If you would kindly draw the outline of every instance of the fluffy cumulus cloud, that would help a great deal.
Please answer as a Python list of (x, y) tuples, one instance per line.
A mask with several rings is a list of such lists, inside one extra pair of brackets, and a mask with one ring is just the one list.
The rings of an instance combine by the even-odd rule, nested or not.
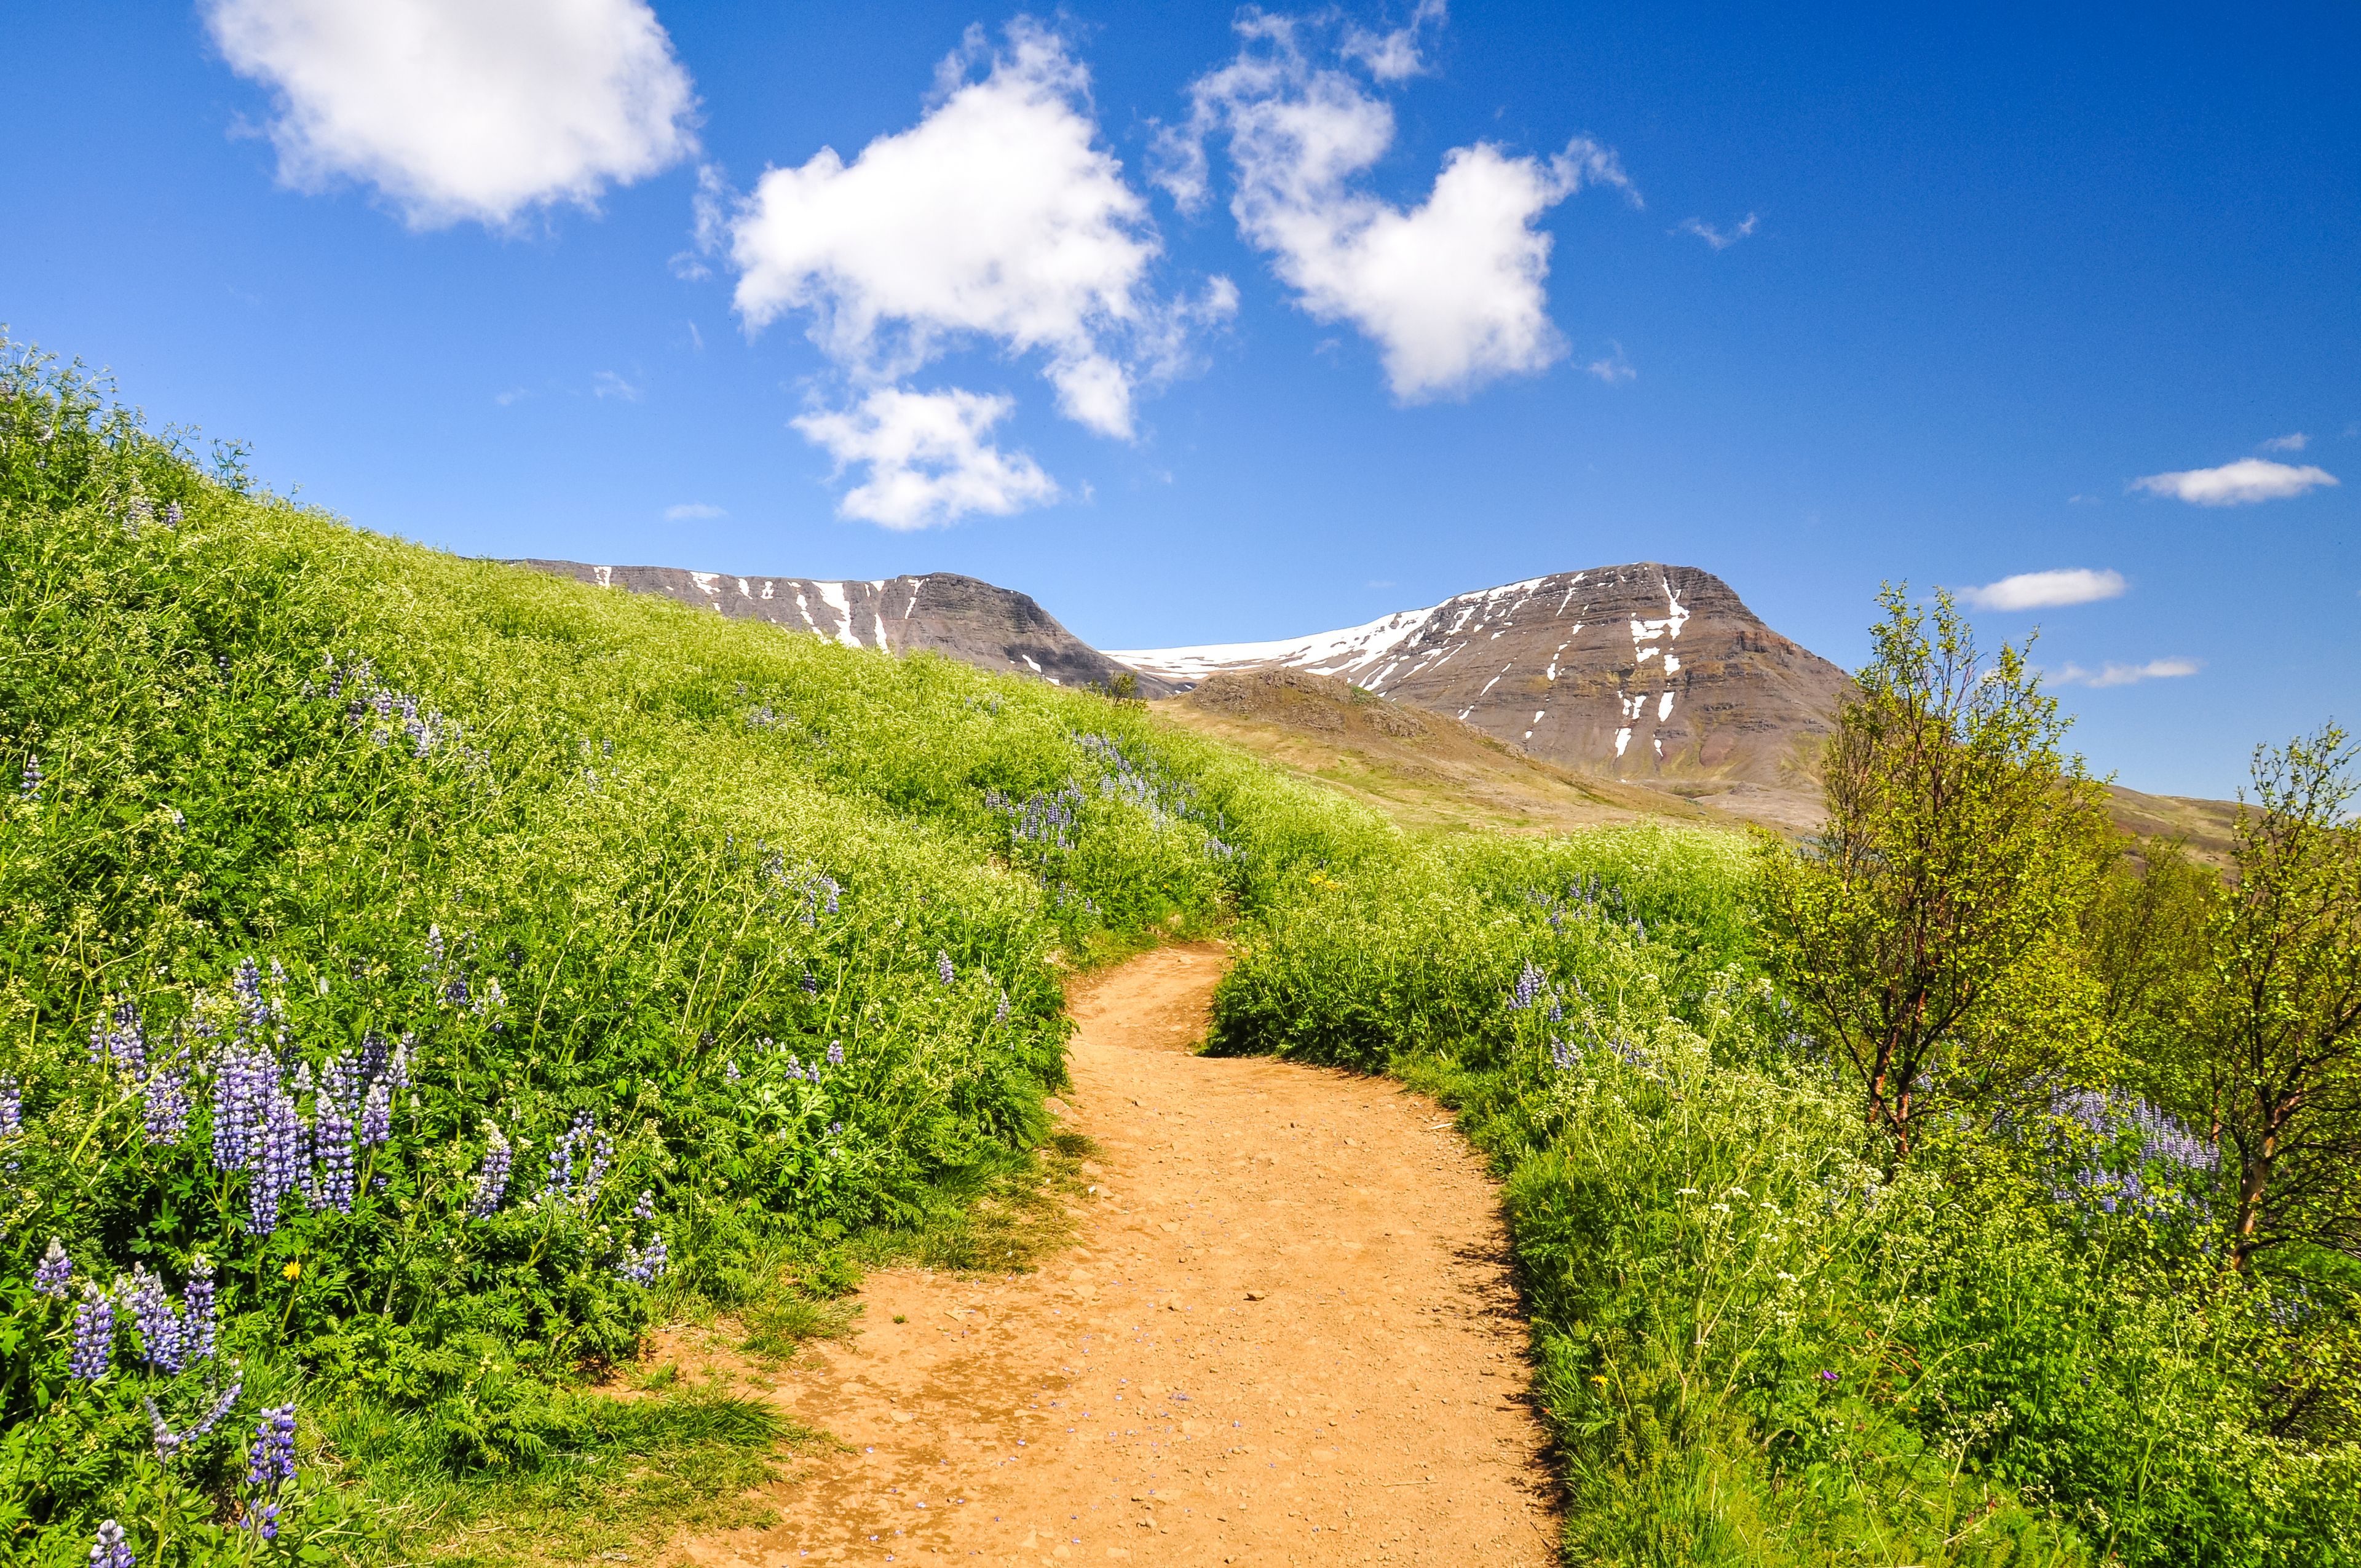
[(2337, 478), (2314, 465), (2294, 466), (2261, 458), (2246, 458), (2211, 468), (2165, 473), (2132, 480), (2131, 488), (2204, 506), (2224, 507), (2297, 497), (2317, 488), (2337, 486)]
[(866, 468), (866, 478), (842, 498), (841, 513), (897, 531), (937, 526), (972, 511), (1003, 516), (1057, 498), (1058, 486), (1027, 455), (1005, 453), (991, 443), (990, 433), (1012, 410), (1011, 400), (952, 389), (929, 393), (888, 387), (873, 390), (849, 410), (818, 410), (793, 421), (795, 428), (833, 457), (840, 472), (857, 464)]
[(1378, 345), (1391, 391), (1403, 401), (1464, 394), (1501, 376), (1541, 371), (1566, 350), (1547, 313), (1545, 286), (1552, 240), (1535, 225), (1545, 213), (1586, 184), (1609, 184), (1639, 200), (1612, 151), (1583, 137), (1550, 158), (1515, 154), (1485, 141), (1451, 150), (1424, 201), (1404, 207), (1369, 190), (1368, 174), (1394, 141), (1394, 112), (1369, 84), (1398, 83), (1422, 70), (1424, 34), (1443, 22), (1443, 5), (1424, 4), (1407, 27), (1383, 35), (1348, 28), (1336, 41), (1333, 16), (1282, 16), (1249, 10), (1238, 19), (1239, 55), (1191, 84), (1190, 118), (1159, 136), (1159, 180), (1186, 211), (1201, 208), (1213, 193), (1209, 145), (1224, 140), (1235, 181), (1230, 208), (1243, 236), (1266, 255), (1301, 308), (1319, 321), (1349, 323)]
[(2125, 578), (2116, 571), (2081, 569), (2050, 570), (2014, 575), (1984, 586), (1957, 589), (1958, 599), (1972, 608), (1998, 611), (2012, 611), (2077, 605), (2118, 598), (2127, 590)]
[(235, 71), (272, 89), (277, 101), (269, 129), (285, 182), (307, 190), (346, 177), (375, 186), (413, 227), (435, 227), (468, 220), (503, 227), (537, 206), (564, 203), (590, 206), (608, 185), (634, 182), (694, 153), (694, 90), (646, 0), (203, 0), (203, 16), (216, 47)]
[(2166, 657), (2135, 664), (2109, 663), (2093, 671), (2070, 662), (2050, 674), (2056, 684), (2102, 688), (2138, 684), (2148, 680), (2186, 677), (2196, 674), (2202, 666), (2197, 660), (2179, 657)]
[[(1161, 248), (1143, 196), (1126, 181), (1121, 163), (1101, 146), (1085, 70), (1056, 32), (1020, 18), (993, 50), (976, 29), (940, 69), (933, 104), (913, 127), (873, 139), (850, 161), (827, 148), (798, 167), (770, 170), (734, 207), (709, 197), (708, 230), (736, 269), (735, 306), (752, 332), (796, 313), (808, 315), (811, 338), (856, 384), (877, 389), (905, 378), (950, 349), (977, 342), (1039, 359), (1063, 415), (1104, 436), (1132, 438), (1140, 390), (1182, 371), (1200, 332), (1235, 311), (1235, 290), (1216, 277), (1193, 299), (1160, 298), (1149, 276)], [(949, 481), (956, 463), (925, 484), (880, 469), (846, 500), (848, 515), (947, 520), (961, 510), (1001, 511), (1055, 492), (1029, 460), (990, 455), (972, 487)], [(961, 393), (908, 394), (895, 408), (938, 407), (972, 454), (987, 454), (975, 416), (1002, 403)], [(874, 396), (851, 414), (813, 416), (796, 424), (809, 435), (874, 424)], [(883, 499), (930, 496), (924, 507)], [(851, 446), (829, 444), (842, 464)]]

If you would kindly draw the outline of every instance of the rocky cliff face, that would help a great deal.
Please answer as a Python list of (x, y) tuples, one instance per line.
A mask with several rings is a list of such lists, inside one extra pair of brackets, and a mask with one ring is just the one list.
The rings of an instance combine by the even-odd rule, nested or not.
[(1278, 664), (1340, 677), (1393, 699), (1448, 713), (1553, 762), (1637, 779), (1693, 777), (1791, 785), (1828, 729), (1849, 678), (1839, 669), (1765, 626), (1720, 579), (1696, 568), (1644, 563), (1555, 575), (1468, 594), (1358, 627), (1290, 641), (1115, 652), (1111, 657), (1181, 686), (1222, 671)]
[[(738, 619), (760, 620), (791, 630), (808, 632), (853, 647), (935, 651), (990, 670), (1034, 675), (1064, 685), (1111, 685), (1126, 669), (1073, 636), (1027, 596), (955, 573), (907, 576), (875, 581), (829, 582), (782, 577), (746, 576), (653, 566), (609, 566), (553, 560), (523, 560), (513, 564), (602, 587), (664, 596)], [(1139, 695), (1158, 697), (1178, 688), (1154, 675), (1137, 674)]]

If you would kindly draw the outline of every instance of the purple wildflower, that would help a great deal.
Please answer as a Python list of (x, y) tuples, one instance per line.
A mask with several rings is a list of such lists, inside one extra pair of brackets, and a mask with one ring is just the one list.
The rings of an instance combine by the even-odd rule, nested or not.
[(938, 970), (940, 982), (947, 987), (955, 983), (956, 972), (953, 964), (947, 952), (938, 951)]
[(471, 1217), (478, 1219), (488, 1218), (499, 1210), (509, 1179), (513, 1155), (512, 1147), (497, 1124), (487, 1123), (488, 1148), (476, 1177), (468, 1212)]
[(146, 1141), (150, 1146), (177, 1146), (185, 1135), (190, 1108), (187, 1091), (189, 1074), (186, 1051), (176, 1049), (171, 1058), (158, 1064), (150, 1072), (143, 1087), (143, 1124)]
[(167, 527), (178, 528), (184, 519), (181, 505), (177, 501), (168, 502), (162, 514), (162, 521)]
[(37, 1294), (61, 1300), (68, 1296), (71, 1265), (60, 1241), (53, 1236), (34, 1275), (33, 1288)]
[(246, 1520), (247, 1527), (255, 1530), (260, 1539), (266, 1541), (275, 1541), (278, 1533), (278, 1520), (281, 1506), (275, 1500), (264, 1504)]
[(734, 1084), (741, 1080), (742, 1074), (739, 1066), (734, 1058), (726, 1063), (723, 1076), (726, 1083)]
[(169, 1463), (185, 1440), (183, 1435), (174, 1433), (161, 1413), (152, 1395), (143, 1396), (143, 1404), (150, 1421), (156, 1450), (159, 1460)]
[(137, 1266), (122, 1296), (122, 1304), (131, 1314), (140, 1340), (141, 1356), (150, 1370), (177, 1375), (186, 1365), (186, 1325), (181, 1313), (171, 1307), (159, 1277), (143, 1265)]
[(89, 1559), (92, 1568), (136, 1568), (137, 1559), (118, 1521), (110, 1519), (101, 1523)]
[(1579, 1047), (1569, 1041), (1558, 1040), (1552, 1042), (1551, 1047), (1553, 1066), (1562, 1071), (1574, 1069), (1581, 1064), (1583, 1054)]
[(296, 1471), (294, 1453), (295, 1408), (292, 1402), (265, 1410), (252, 1435), (247, 1486), (264, 1487), (266, 1496), (275, 1496), (281, 1483), (293, 1480)]
[(272, 1073), (267, 1080), (259, 1146), (248, 1182), (248, 1234), (258, 1238), (271, 1234), (277, 1227), (283, 1200), (296, 1190), (308, 1164), (308, 1138), (292, 1094)]
[(424, 945), (425, 959), (421, 970), (422, 977), (432, 980), (442, 970), (446, 958), (446, 947), (438, 924), (430, 924)]
[(619, 1277), (629, 1282), (642, 1286), (649, 1285), (665, 1270), (668, 1261), (665, 1239), (659, 1233), (642, 1247), (627, 1250), (616, 1271)]
[(216, 1288), (211, 1264), (203, 1255), (196, 1255), (190, 1259), (182, 1314), (183, 1340), (186, 1359), (191, 1362), (211, 1357), (215, 1348), (217, 1312)]
[(1544, 987), (1546, 976), (1528, 959), (1523, 964), (1515, 983), (1510, 1006), (1519, 1011), (1528, 1010), (1535, 1005)]
[(315, 1204), (349, 1214), (354, 1201), (356, 1179), (355, 1124), (360, 1114), (361, 1088), (357, 1064), (352, 1052), (346, 1050), (331, 1058), (323, 1070), (314, 1115), (313, 1139), (321, 1168)]
[(94, 1381), (106, 1374), (111, 1357), (115, 1328), (114, 1308), (107, 1297), (93, 1281), (83, 1284), (83, 1300), (76, 1310), (73, 1330), (73, 1345), (69, 1376), (82, 1380)]
[(0, 1075), (0, 1140), (14, 1136), (21, 1131), (21, 1090), (18, 1080), (14, 1075)]
[(43, 779), (38, 754), (29, 754), (24, 766), (20, 784), (20, 798), (28, 801), (37, 801)]
[(93, 1026), (89, 1054), (93, 1063), (107, 1062), (137, 1078), (145, 1071), (147, 1052), (144, 1032), (136, 1003), (126, 1000), (114, 1005), (110, 1014), (104, 1012)]
[(801, 989), (807, 994), (817, 994), (819, 988), (818, 978), (807, 969), (802, 977)]
[(1005, 990), (1001, 992), (993, 1021), (995, 1025), (1005, 1024), (1011, 1010), (1010, 1001)]
[(831, 1041), (827, 1052), (827, 1061), (830, 1067), (841, 1067), (846, 1059), (841, 1041)]
[(213, 1114), (214, 1163), (216, 1168), (225, 1171), (245, 1168), (253, 1157), (255, 1142), (277, 1074), (276, 1065), (267, 1047), (243, 1037), (247, 1032), (241, 1029), (241, 1039), (225, 1047), (215, 1072)]

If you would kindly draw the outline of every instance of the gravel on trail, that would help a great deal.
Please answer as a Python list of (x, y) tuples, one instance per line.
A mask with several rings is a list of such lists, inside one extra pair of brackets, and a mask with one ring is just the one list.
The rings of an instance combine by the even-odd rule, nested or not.
[(797, 1420), (842, 1440), (843, 1452), (803, 1456), (767, 1494), (776, 1523), (676, 1542), (671, 1559), (700, 1564), (888, 1563), (1547, 1563), (1555, 1561), (1556, 1487), (1545, 1463), (1495, 1187), (1437, 1105), (1387, 1080), (1268, 1059), (1192, 1056), (1224, 957), (1213, 947), (1162, 948), (1076, 985), (1071, 1104), (1052, 1107), (1101, 1148), (1074, 1245), (1027, 1276), (983, 1277), (892, 1268), (867, 1278), (860, 1332), (847, 1342), (807, 1346), (770, 1394)]

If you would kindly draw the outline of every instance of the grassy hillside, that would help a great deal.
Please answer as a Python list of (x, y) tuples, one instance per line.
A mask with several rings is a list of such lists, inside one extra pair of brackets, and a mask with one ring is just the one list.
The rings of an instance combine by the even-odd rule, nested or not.
[(206, 476), (74, 375), (19, 356), (0, 376), (0, 755), (13, 785), (0, 809), (0, 1562), (84, 1561), (103, 1519), (123, 1521), (144, 1564), (242, 1554), (266, 1521), (280, 1543), (365, 1557), (417, 1549), (416, 1492), (459, 1476), (533, 1474), (564, 1456), (772, 1439), (752, 1409), (626, 1417), (564, 1391), (631, 1351), (666, 1299), (756, 1300), (786, 1273), (824, 1288), (851, 1234), (915, 1225), (1023, 1161), (1048, 1132), (1041, 1100), (1062, 1080), (1060, 967), (1264, 905), (1297, 861), (1376, 826), (1143, 722), (1137, 709), (927, 657), (895, 659), (404, 545)]

